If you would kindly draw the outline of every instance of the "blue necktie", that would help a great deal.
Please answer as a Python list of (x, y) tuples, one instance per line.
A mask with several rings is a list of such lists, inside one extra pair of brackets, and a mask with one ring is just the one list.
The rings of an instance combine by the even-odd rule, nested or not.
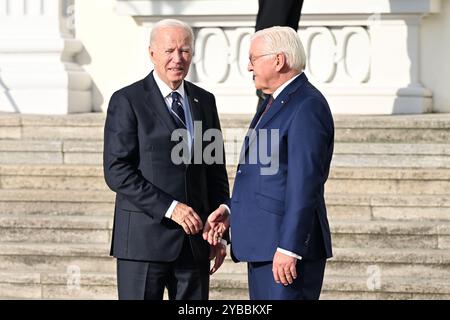
[(171, 105), (172, 116), (178, 128), (186, 128), (186, 121), (183, 106), (180, 99), (181, 97), (179, 93), (174, 91), (173, 93), (172, 91), (172, 107)]

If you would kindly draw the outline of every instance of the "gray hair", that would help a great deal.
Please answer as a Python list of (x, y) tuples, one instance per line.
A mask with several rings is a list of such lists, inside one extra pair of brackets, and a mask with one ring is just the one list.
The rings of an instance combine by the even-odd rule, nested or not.
[(194, 34), (192, 29), (189, 25), (182, 21), (175, 19), (165, 19), (158, 21), (153, 27), (151, 31), (149, 44), (151, 48), (154, 44), (154, 41), (156, 34), (159, 29), (174, 27), (182, 28), (183, 29), (189, 34), (190, 38), (190, 45), (192, 50), (193, 48), (194, 38)]
[(306, 56), (304, 48), (300, 39), (296, 31), (289, 27), (277, 26), (260, 30), (251, 37), (251, 41), (257, 38), (263, 38), (263, 46), (265, 53), (283, 53), (286, 59), (287, 65), (292, 69), (300, 72), (305, 69), (306, 61)]

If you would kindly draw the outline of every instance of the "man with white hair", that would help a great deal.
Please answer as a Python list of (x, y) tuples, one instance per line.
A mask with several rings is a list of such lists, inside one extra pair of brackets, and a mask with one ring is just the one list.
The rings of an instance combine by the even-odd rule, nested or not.
[[(149, 53), (155, 69), (145, 78), (117, 91), (112, 95), (107, 112), (104, 135), (104, 173), (107, 184), (116, 193), (116, 197), (111, 255), (117, 258), (117, 278), (119, 299), (163, 299), (163, 290), (167, 287), (169, 300), (208, 300), (209, 286), (209, 275), (215, 272), (225, 260), (226, 248), (222, 243), (211, 246), (201, 237), (201, 231), (209, 213), (229, 197), (228, 180), (224, 160), (206, 163), (203, 159), (192, 161), (194, 150), (204, 151), (206, 145), (194, 135), (194, 124), (201, 126), (202, 133), (210, 129), (220, 133), (220, 126), (214, 95), (185, 80), (192, 60), (194, 35), (190, 26), (178, 20), (166, 19), (155, 24), (151, 33)], [(173, 132), (187, 132), (185, 142), (187, 146), (183, 152), (183, 163), (174, 158), (173, 150), (178, 143), (172, 140)], [(215, 263), (210, 271), (209, 258), (215, 257)]]
[[(332, 255), (331, 239), (324, 197), (324, 185), (328, 177), (334, 142), (334, 126), (332, 116), (326, 99), (308, 80), (304, 72), (306, 58), (302, 44), (296, 32), (290, 27), (272, 27), (256, 32), (251, 39), (248, 68), (253, 75), (256, 88), (269, 95), (251, 123), (248, 141), (245, 141), (235, 179), (232, 197), (228, 203), (231, 213), (222, 206), (211, 214), (205, 227), (203, 235), (210, 243), (216, 243), (216, 235), (221, 234), (231, 221), (231, 252), (233, 260), (248, 262), (248, 278), (250, 299), (260, 300), (279, 299), (318, 299), (320, 295), (326, 262)], [(252, 156), (270, 155), (270, 161), (252, 161)]]

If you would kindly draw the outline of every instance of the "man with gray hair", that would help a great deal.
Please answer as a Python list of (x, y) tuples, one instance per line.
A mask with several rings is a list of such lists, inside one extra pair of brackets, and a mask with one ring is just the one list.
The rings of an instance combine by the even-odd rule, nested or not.
[[(228, 203), (230, 212), (221, 206), (211, 214), (202, 234), (212, 244), (216, 243), (216, 234), (220, 234), (231, 224), (231, 252), (233, 260), (248, 262), (248, 278), (250, 299), (260, 300), (277, 299), (318, 299), (321, 291), (326, 261), (332, 254), (331, 238), (324, 197), (324, 185), (328, 177), (334, 142), (334, 126), (331, 112), (325, 98), (308, 80), (304, 72), (306, 57), (302, 44), (296, 32), (290, 27), (272, 27), (256, 32), (251, 39), (248, 68), (253, 75), (256, 88), (269, 95), (251, 123), (252, 135), (242, 148), (241, 157), (235, 179), (232, 197)], [(265, 175), (263, 169), (271, 164), (246, 161), (249, 155), (258, 154), (258, 148), (269, 150), (278, 163), (278, 170)], [(268, 141), (262, 137), (268, 137), (273, 130), (277, 131), (277, 141)]]
[[(200, 124), (203, 131), (212, 130), (221, 131), (214, 95), (185, 80), (192, 60), (194, 35), (191, 28), (179, 20), (167, 19), (154, 24), (151, 34), (149, 54), (155, 68), (147, 77), (115, 92), (112, 96), (108, 108), (104, 133), (104, 174), (106, 182), (116, 195), (111, 255), (117, 258), (117, 278), (119, 299), (163, 299), (163, 292), (167, 287), (169, 300), (191, 300), (208, 299), (209, 287), (209, 275), (215, 272), (225, 260), (226, 248), (221, 242), (211, 247), (201, 236), (201, 231), (209, 213), (229, 197), (229, 187), (224, 158), (212, 163), (201, 160), (181, 162), (174, 158), (173, 150), (177, 143), (172, 138), (175, 131), (186, 132), (187, 154), (182, 155), (190, 161), (193, 149), (203, 151), (206, 145), (194, 135), (194, 124)], [(209, 260), (215, 257), (215, 263), (210, 271)]]

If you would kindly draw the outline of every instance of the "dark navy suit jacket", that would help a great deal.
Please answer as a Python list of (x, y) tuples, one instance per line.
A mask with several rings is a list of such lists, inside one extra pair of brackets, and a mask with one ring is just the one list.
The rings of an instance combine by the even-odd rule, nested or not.
[[(324, 197), (324, 186), (328, 176), (333, 151), (334, 135), (334, 126), (332, 116), (327, 102), (323, 96), (308, 80), (303, 72), (281, 92), (261, 119), (255, 131), (256, 135), (250, 137), (243, 147), (241, 154), (241, 161), (246, 161), (238, 166), (231, 201), (231, 232), (232, 254), (235, 260), (252, 262), (265, 261), (272, 261), (277, 247), (296, 253), (306, 260), (326, 259), (332, 256), (331, 238)], [(262, 174), (261, 169), (269, 167), (266, 161), (254, 161), (255, 155), (262, 150), (264, 155), (265, 150), (260, 148), (265, 145), (272, 162), (278, 157), (279, 166), (274, 166), (273, 174)], [(263, 105), (251, 123), (250, 128), (254, 127), (265, 106)], [(265, 136), (273, 138), (268, 142), (264, 141), (264, 133), (261, 129), (269, 130)], [(271, 130), (278, 130), (278, 135), (271, 135)]]
[[(229, 197), (229, 189), (225, 163), (207, 164), (203, 161), (187, 165), (183, 164), (174, 164), (171, 158), (172, 148), (178, 143), (171, 140), (171, 135), (176, 127), (151, 72), (147, 77), (114, 93), (109, 103), (104, 134), (104, 173), (107, 184), (116, 194), (115, 209), (111, 255), (123, 259), (166, 262), (175, 260), (181, 252), (185, 233), (179, 225), (164, 216), (173, 200), (179, 201), (192, 207), (205, 223), (208, 215)], [(220, 129), (220, 125), (214, 95), (185, 80), (185, 89), (188, 96), (193, 121), (200, 121), (202, 125), (202, 133), (209, 129)], [(194, 257), (199, 261), (208, 261), (209, 245), (199, 234), (189, 237)], [(193, 144), (201, 143), (202, 152), (209, 142), (197, 141)]]

